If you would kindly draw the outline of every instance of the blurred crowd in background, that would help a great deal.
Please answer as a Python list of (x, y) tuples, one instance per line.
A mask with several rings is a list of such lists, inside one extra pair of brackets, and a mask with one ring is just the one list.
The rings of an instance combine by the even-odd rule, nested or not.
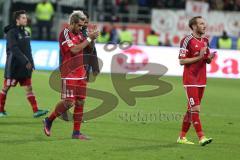
[[(173, 10), (184, 9), (187, 0), (70, 0), (66, 1), (60, 0), (11, 0), (7, 2), (2, 0), (0, 3), (0, 8), (3, 13), (0, 24), (4, 28), (4, 15), (11, 14), (12, 11), (23, 9), (29, 13), (28, 29), (32, 34), (32, 38), (38, 40), (57, 40), (57, 27), (59, 28), (58, 22), (65, 18), (74, 10), (80, 9), (88, 12), (90, 16), (91, 21), (98, 22), (107, 22), (108, 24), (102, 27), (97, 42), (102, 43), (118, 43), (124, 41), (133, 42), (133, 36), (126, 26), (131, 23), (151, 24), (151, 10), (155, 8), (158, 9), (171, 9)], [(240, 12), (240, 0), (199, 0), (197, 1), (209, 3), (209, 10), (232, 11)], [(163, 42), (160, 41), (158, 34), (151, 30), (145, 39), (145, 45), (161, 46), (159, 45), (167, 46), (171, 46), (171, 42), (167, 39)], [(217, 42), (217, 48), (227, 48), (231, 50), (232, 42), (225, 30), (222, 36), (220, 36)], [(117, 29), (115, 25), (117, 23), (122, 23), (123, 25)], [(10, 7), (9, 11), (3, 10), (6, 5)], [(240, 49), (240, 38), (238, 44), (237, 48)], [(1, 33), (1, 37), (5, 36)], [(10, 22), (10, 17), (7, 21)]]

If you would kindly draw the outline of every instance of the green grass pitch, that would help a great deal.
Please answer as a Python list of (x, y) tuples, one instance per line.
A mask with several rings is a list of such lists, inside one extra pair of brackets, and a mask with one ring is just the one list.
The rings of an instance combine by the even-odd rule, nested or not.
[[(179, 116), (185, 113), (186, 109), (186, 100), (180, 77), (163, 77), (162, 79), (173, 85), (173, 90), (165, 95), (149, 98), (138, 98), (137, 103), (135, 107), (129, 107), (124, 101), (119, 98), (119, 103), (116, 109), (109, 113), (101, 117), (89, 121), (82, 124), (82, 132), (93, 138), (89, 141), (80, 141), (71, 139), (72, 123), (57, 119), (53, 125), (51, 137), (46, 137), (43, 133), (41, 120), (44, 118), (33, 119), (31, 109), (26, 99), (24, 90), (20, 86), (11, 89), (7, 97), (6, 108), (9, 116), (0, 119), (0, 160), (27, 160), (31, 159), (38, 160), (67, 160), (72, 159), (95, 160), (154, 160), (158, 159), (165, 160), (175, 160), (179, 159), (188, 160), (235, 160), (240, 159), (240, 107), (239, 103), (240, 87), (240, 79), (219, 79), (209, 78), (202, 104), (201, 115), (202, 124), (206, 135), (214, 139), (213, 143), (204, 147), (198, 145), (197, 137), (192, 127), (187, 137), (197, 143), (194, 145), (182, 145), (176, 144), (176, 140), (180, 131), (181, 123)], [(40, 107), (53, 110), (54, 106), (61, 96), (49, 87), (48, 80), (51, 72), (35, 71), (33, 75), (33, 87)], [(95, 83), (88, 84), (91, 87), (110, 92), (117, 95), (112, 85), (109, 74), (103, 74), (98, 77)], [(91, 110), (100, 102), (92, 98), (88, 98), (84, 110)], [(157, 119), (152, 119), (148, 117), (150, 113), (158, 115)], [(0, 71), (1, 83), (3, 82), (3, 70)], [(135, 118), (139, 113), (142, 118)]]

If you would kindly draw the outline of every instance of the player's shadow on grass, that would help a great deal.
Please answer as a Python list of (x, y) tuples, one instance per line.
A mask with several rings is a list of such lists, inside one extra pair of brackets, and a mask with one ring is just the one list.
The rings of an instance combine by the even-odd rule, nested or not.
[(41, 124), (41, 122), (37, 121), (31, 121), (33, 122), (29, 121), (13, 121), (7, 122), (8, 121), (4, 122), (0, 122), (0, 126), (13, 126), (18, 125), (16, 126), (25, 125), (30, 125)]
[[(178, 144), (174, 142), (170, 143), (162, 144), (163, 142), (161, 139), (150, 139), (138, 138), (123, 136), (119, 136), (105, 135), (105, 137), (116, 139), (120, 139), (124, 141), (133, 141), (137, 143), (139, 143), (139, 145), (143, 142), (150, 143), (156, 143), (152, 145), (149, 145), (133, 147), (121, 147), (117, 149), (112, 149), (115, 151), (126, 151), (143, 150), (157, 150), (155, 149), (159, 150), (161, 148), (174, 148), (178, 146)], [(167, 141), (163, 141), (165, 142)]]
[[(38, 142), (36, 143), (43, 142), (52, 142), (56, 141), (60, 142), (58, 141), (72, 140), (68, 137), (58, 138), (53, 138), (45, 137), (43, 134), (42, 136), (38, 135), (40, 136), (31, 137), (27, 137), (21, 138), (21, 136), (17, 137), (19, 138), (14, 137), (16, 138), (3, 138), (5, 139), (0, 138), (0, 144), (17, 145), (19, 145), (24, 144)], [(16, 136), (18, 133), (16, 132), (14, 133), (12, 133)], [(22, 136), (26, 136), (26, 134), (22, 134)], [(7, 133), (8, 132), (4, 133), (7, 134)], [(11, 133), (10, 136), (12, 135)], [(8, 133), (9, 135), (9, 132)]]
[[(161, 144), (147, 145), (141, 146), (125, 147), (121, 147), (113, 149), (111, 150), (113, 151), (117, 151), (115, 152), (121, 151), (125, 151), (129, 152), (134, 151), (140, 151), (155, 150), (160, 150), (162, 148), (175, 148), (179, 146), (178, 144), (174, 143), (168, 143), (166, 144)], [(141, 145), (143, 144), (138, 144)]]

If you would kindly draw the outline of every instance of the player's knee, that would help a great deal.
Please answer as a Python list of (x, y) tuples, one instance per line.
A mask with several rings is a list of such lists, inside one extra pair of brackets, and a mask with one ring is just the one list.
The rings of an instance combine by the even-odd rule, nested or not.
[(200, 105), (198, 105), (193, 107), (192, 106), (191, 111), (200, 112)]
[(10, 88), (10, 86), (4, 86), (2, 89), (3, 92), (7, 93)]
[(32, 86), (26, 86), (25, 89), (27, 93), (33, 92), (32, 91)]
[(64, 100), (64, 106), (69, 109), (74, 106), (74, 101), (72, 100), (66, 100), (68, 99)]

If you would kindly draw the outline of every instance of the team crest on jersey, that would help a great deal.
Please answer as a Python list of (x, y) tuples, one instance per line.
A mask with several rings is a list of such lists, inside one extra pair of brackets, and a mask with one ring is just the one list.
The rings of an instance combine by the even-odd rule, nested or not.
[(19, 32), (18, 37), (18, 39), (23, 39), (23, 37)]
[(71, 39), (74, 41), (76, 41), (76, 38), (74, 37)]
[(25, 38), (30, 38), (30, 33), (29, 32), (25, 30), (24, 32), (25, 34)]

